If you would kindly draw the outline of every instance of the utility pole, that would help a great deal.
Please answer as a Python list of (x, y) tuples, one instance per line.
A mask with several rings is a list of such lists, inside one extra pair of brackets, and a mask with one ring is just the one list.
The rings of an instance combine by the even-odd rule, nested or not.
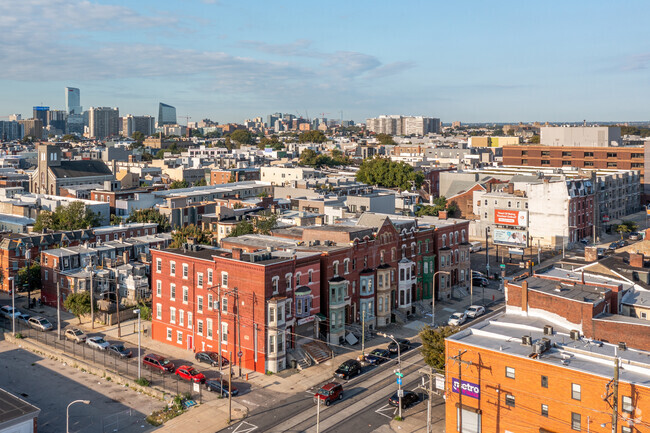
[(61, 338), (61, 325), (60, 306), (60, 282), (61, 281), (57, 280), (57, 339), (60, 340)]
[(490, 232), (490, 227), (488, 226), (485, 233), (486, 239), (486, 245), (485, 249), (486, 255), (486, 275), (489, 279), (489, 273), (490, 269), (489, 260), (488, 236)]
[(116, 295), (116, 305), (117, 317), (118, 333), (118, 337), (122, 338), (121, 337), (121, 333), (120, 312), (120, 303), (119, 288), (119, 284), (118, 280), (115, 281), (116, 287), (115, 291)]
[(362, 311), (362, 356), (365, 356), (365, 311)]
[(317, 395), (317, 399), (316, 397), (317, 403), (317, 418), (316, 429), (316, 433), (319, 433), (320, 423), (320, 396)]
[(422, 376), (422, 385), (417, 387), (427, 392), (428, 397), (427, 416), (427, 433), (432, 433), (432, 424), (431, 420), (432, 414), (432, 399), (433, 395), (440, 395), (440, 391), (434, 390), (434, 376), (443, 376), (438, 373), (434, 372), (433, 368), (429, 366), (428, 368), (423, 368), (417, 371), (421, 374), (428, 376), (429, 379), (428, 383), (428, 387), (425, 386), (425, 380)]
[(473, 281), (471, 268), (470, 270), (470, 306), (473, 305)]
[[(242, 360), (241, 341), (240, 315), (239, 310), (238, 292), (238, 288), (236, 286), (234, 290), (235, 292), (235, 299), (237, 311), (236, 319), (237, 321), (237, 330), (238, 362), (238, 370), (239, 378), (243, 377), (242, 376), (242, 369), (241, 364)], [(286, 346), (285, 349), (286, 351)]]
[[(231, 393), (232, 387), (232, 362), (230, 362), (229, 365), (229, 376), (228, 383), (229, 387), (228, 392), (228, 419), (227, 423), (230, 424), (231, 422), (231, 403), (232, 391)], [(230, 351), (230, 358), (232, 361), (232, 351)]]
[(91, 314), (91, 327), (94, 331), (95, 326), (94, 305), (94, 296), (93, 281), (94, 267), (92, 264), (92, 259), (91, 257), (90, 272), (90, 292)]
[(459, 431), (461, 432), (463, 431), (462, 424), (462, 366), (464, 364), (468, 365), (472, 365), (471, 361), (462, 360), (462, 355), (468, 351), (466, 350), (459, 350), (457, 356), (450, 357), (451, 360), (458, 363), (458, 384), (459, 406), (458, 404), (459, 410), (458, 417), (459, 427)]
[(615, 433), (617, 432), (618, 409), (618, 393), (619, 371), (619, 361), (618, 357), (617, 348), (616, 350), (614, 359), (615, 363), (614, 372), (613, 388), (612, 409), (613, 410), (612, 417), (612, 432)]
[(219, 336), (218, 341), (218, 346), (219, 366), (219, 370), (220, 378), (222, 375), (222, 350), (221, 343), (223, 338), (222, 333), (223, 328), (221, 324), (221, 307), (222, 309), (220, 292), (221, 284), (217, 284), (217, 297), (218, 297), (217, 301), (218, 325), (219, 330), (218, 335)]

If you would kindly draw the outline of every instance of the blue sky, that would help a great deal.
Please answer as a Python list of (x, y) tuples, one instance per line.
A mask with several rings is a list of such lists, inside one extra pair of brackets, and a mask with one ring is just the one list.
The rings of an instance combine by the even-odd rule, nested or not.
[(156, 114), (159, 100), (177, 107), (178, 116), (191, 116), (193, 121), (207, 117), (220, 122), (238, 121), (278, 111), (303, 115), (350, 118), (359, 121), (382, 114), (406, 114), (439, 117), (445, 122), (581, 121), (648, 120), (650, 37), (647, 20), (650, 15), (650, 2), (560, 1), (459, 1), (357, 0), (318, 2), (313, 1), (219, 0), (24, 0), (0, 2), (0, 90), (0, 117), (19, 112), (28, 117), (34, 104), (64, 108), (64, 86), (80, 87), (83, 108), (94, 106), (118, 106), (121, 114)]

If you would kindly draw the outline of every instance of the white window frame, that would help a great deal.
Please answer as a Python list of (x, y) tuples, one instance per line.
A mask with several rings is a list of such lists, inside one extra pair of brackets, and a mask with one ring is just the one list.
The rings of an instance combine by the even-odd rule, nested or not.
[(176, 292), (176, 285), (173, 283), (171, 283), (170, 286), (170, 300), (175, 301), (176, 297), (175, 298)]
[(161, 273), (162, 271), (162, 260), (159, 258), (157, 258), (156, 261), (156, 273)]
[(162, 304), (158, 303), (156, 305), (156, 318), (159, 320), (163, 319), (162, 318)]
[(222, 322), (221, 325), (221, 342), (223, 343), (227, 343), (228, 341), (228, 323), (226, 322)]
[(169, 322), (172, 324), (176, 324), (176, 308), (174, 307), (170, 307), (170, 318)]
[(189, 301), (189, 291), (188, 287), (184, 286), (183, 285), (182, 291), (183, 289), (183, 298), (182, 300), (183, 304), (187, 305)]
[(175, 276), (176, 265), (175, 261), (170, 261), (170, 276)]
[(213, 338), (213, 332), (212, 330), (213, 320), (209, 318), (207, 318), (206, 321), (206, 334), (208, 339), (212, 340)]
[(197, 334), (202, 336), (203, 334), (203, 321), (201, 320), (197, 320)]
[(212, 269), (208, 269), (207, 272), (207, 277), (208, 285), (211, 286), (212, 286), (213, 282), (213, 271)]
[(183, 335), (182, 331), (177, 331), (177, 344), (182, 344), (183, 342)]
[(187, 313), (187, 325), (188, 329), (192, 329), (193, 325), (193, 313), (189, 311)]
[(203, 288), (203, 273), (199, 272), (198, 274), (197, 272), (197, 287), (199, 288)]
[(227, 288), (228, 286), (228, 273), (226, 272), (221, 272), (221, 283), (222, 287)]
[(184, 263), (182, 265), (182, 278), (184, 279), (188, 279), (189, 277), (189, 268), (188, 264)]
[(157, 297), (161, 297), (162, 295), (162, 281), (158, 280), (156, 282), (156, 295)]
[(203, 313), (203, 296), (199, 295), (198, 297), (197, 295), (197, 312), (202, 313)]
[(182, 309), (178, 311), (178, 321), (179, 326), (184, 326), (184, 309), (183, 311)]
[(207, 302), (207, 306), (208, 310), (212, 310), (213, 308), (213, 296), (212, 294), (208, 294), (207, 297), (208, 301)]
[(172, 341), (172, 329), (168, 327), (167, 330), (167, 339), (168, 341)]
[(278, 294), (279, 292), (279, 276), (275, 276), (273, 277), (272, 278), (272, 286), (273, 294)]

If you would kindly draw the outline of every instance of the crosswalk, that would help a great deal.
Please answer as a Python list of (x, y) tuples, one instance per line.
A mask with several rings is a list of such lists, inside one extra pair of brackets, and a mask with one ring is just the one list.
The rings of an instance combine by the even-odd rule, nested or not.
[(242, 421), (235, 429), (232, 433), (250, 433), (259, 428), (256, 426), (245, 421)]

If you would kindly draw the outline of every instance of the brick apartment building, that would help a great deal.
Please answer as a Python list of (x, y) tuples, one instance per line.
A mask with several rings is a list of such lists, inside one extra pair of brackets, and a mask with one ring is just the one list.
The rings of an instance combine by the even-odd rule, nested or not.
[[(613, 419), (617, 422), (616, 432), (635, 433), (650, 431), (650, 423), (642, 417), (642, 412), (650, 406), (649, 321), (619, 314), (619, 299), (635, 285), (622, 278), (555, 269), (545, 274), (530, 276), (521, 281), (506, 283), (506, 312), (461, 331), (446, 340), (447, 365), (445, 382), (446, 410), (446, 431), (457, 432), (462, 421), (462, 431), (559, 432), (582, 431), (611, 432)], [(613, 418), (614, 375), (618, 368), (617, 412)]]
[(193, 352), (207, 350), (217, 352), (220, 347), (222, 355), (238, 365), (263, 373), (270, 371), (276, 372), (286, 368), (288, 351), (303, 338), (315, 338), (315, 326), (320, 309), (320, 259), (318, 253), (263, 251), (249, 253), (235, 247), (230, 251), (186, 244), (184, 249), (171, 249), (152, 251), (152, 280), (153, 300), (152, 338)]
[[(572, 167), (592, 169), (611, 169), (636, 170), (640, 172), (640, 182), (642, 186), (642, 203), (647, 204), (650, 199), (650, 184), (645, 180), (644, 171), (646, 156), (646, 147), (629, 146), (617, 147), (589, 147), (567, 146), (562, 147), (538, 145), (520, 145), (516, 146), (504, 146), (503, 151), (503, 166), (559, 167)], [(650, 155), (648, 157), (650, 163)]]
[(421, 301), (431, 299), (433, 290), (433, 280), (436, 270), (444, 271), (436, 276), (436, 295), (438, 299), (450, 298), (454, 290), (469, 288), (469, 247), (467, 235), (468, 221), (429, 217), (418, 220), (365, 212), (355, 226), (338, 225), (274, 230), (273, 236), (251, 235), (222, 239), (222, 248), (241, 248), (250, 252), (270, 249), (292, 249), (297, 251), (316, 252), (320, 255), (321, 280), (321, 311), (325, 318), (320, 324), (319, 335), (335, 345), (345, 336), (346, 326), (361, 324), (363, 314), (365, 325), (372, 328), (385, 326), (395, 321), (405, 322)]

